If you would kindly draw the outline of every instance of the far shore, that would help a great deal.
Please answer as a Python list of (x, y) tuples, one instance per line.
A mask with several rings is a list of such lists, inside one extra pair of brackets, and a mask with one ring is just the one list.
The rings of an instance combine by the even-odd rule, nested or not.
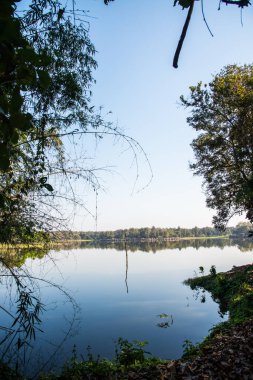
[[(239, 238), (231, 235), (218, 235), (216, 236), (203, 236), (197, 237), (193, 236), (189, 237), (179, 237), (157, 238), (134, 238), (112, 239), (71, 239), (57, 240), (53, 240), (46, 242), (36, 242), (8, 244), (0, 244), (0, 252), (2, 251), (14, 249), (41, 249), (59, 247), (63, 245), (68, 245), (72, 243), (85, 243), (83, 242), (92, 243), (120, 243), (118, 242), (127, 243), (142, 243), (171, 242), (193, 240), (207, 240), (222, 239), (226, 239)], [(241, 237), (240, 237), (240, 239), (246, 239)]]

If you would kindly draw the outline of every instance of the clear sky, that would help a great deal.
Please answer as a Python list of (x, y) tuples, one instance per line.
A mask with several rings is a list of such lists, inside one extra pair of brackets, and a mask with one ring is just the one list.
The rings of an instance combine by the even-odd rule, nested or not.
[[(126, 147), (109, 138), (100, 143), (97, 151), (96, 166), (111, 166), (113, 173), (100, 174), (105, 189), (98, 194), (98, 219), (97, 226), (98, 230), (106, 230), (122, 228), (154, 226), (159, 227), (189, 227), (211, 225), (212, 212), (206, 208), (201, 178), (194, 177), (189, 168), (189, 162), (194, 160), (190, 144), (195, 135), (186, 122), (187, 113), (179, 103), (180, 94), (187, 95), (189, 86), (201, 81), (208, 82), (224, 65), (236, 63), (240, 64), (251, 63), (253, 59), (253, 6), (242, 12), (243, 26), (241, 24), (241, 13), (238, 7), (222, 5), (218, 12), (219, 1), (204, 0), (205, 16), (215, 37), (210, 36), (201, 14), (201, 2), (196, 2), (193, 16), (184, 45), (177, 70), (172, 67), (173, 56), (187, 12), (179, 7), (173, 7), (173, 0), (116, 0), (108, 6), (104, 5), (102, 0), (76, 0), (76, 8), (89, 10), (90, 35), (97, 51), (98, 68), (94, 74), (96, 81), (93, 91), (93, 101), (96, 106), (103, 106), (104, 115), (111, 110), (110, 119), (141, 144), (147, 155), (153, 169), (153, 180), (145, 190), (138, 192), (149, 180), (149, 172), (143, 156), (139, 155), (139, 177), (135, 186), (136, 172), (130, 152), (123, 153)], [(71, 227), (80, 230), (95, 229), (95, 221), (79, 208)], [(95, 198), (93, 193), (85, 194), (87, 207), (95, 213)]]

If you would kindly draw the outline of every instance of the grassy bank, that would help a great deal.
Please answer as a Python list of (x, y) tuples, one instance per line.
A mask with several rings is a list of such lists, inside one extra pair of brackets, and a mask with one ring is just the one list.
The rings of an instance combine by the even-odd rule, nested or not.
[(186, 280), (183, 284), (190, 286), (192, 290), (196, 290), (200, 289), (208, 291), (211, 295), (214, 301), (219, 304), (220, 313), (224, 314), (228, 312), (229, 318), (226, 322), (221, 323), (212, 328), (210, 334), (204, 340), (204, 341), (194, 346), (194, 345), (189, 344), (183, 358), (190, 358), (200, 354), (215, 341), (217, 336), (221, 336), (234, 329), (238, 329), (239, 328), (249, 321), (251, 324), (253, 316), (253, 263), (238, 267), (233, 267), (230, 271), (226, 272), (216, 273), (215, 267), (211, 267), (209, 275), (204, 275)]
[(184, 283), (189, 286), (194, 290), (201, 288), (211, 293), (212, 298), (219, 304), (220, 312), (222, 313), (229, 312), (229, 323), (233, 324), (242, 322), (253, 316), (253, 264), (237, 267), (233, 267), (230, 271), (222, 273), (216, 273), (215, 267), (211, 267), (209, 275), (194, 278), (186, 280)]

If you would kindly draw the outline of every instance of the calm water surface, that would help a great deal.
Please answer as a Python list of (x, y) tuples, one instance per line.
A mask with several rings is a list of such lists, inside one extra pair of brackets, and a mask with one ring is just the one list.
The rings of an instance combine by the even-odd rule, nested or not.
[[(32, 276), (34, 291), (40, 297), (45, 309), (41, 316), (43, 333), (38, 331), (32, 348), (26, 347), (26, 359), (25, 370), (33, 368), (35, 374), (38, 369), (57, 368), (70, 357), (75, 346), (78, 354), (85, 356), (87, 346), (91, 346), (93, 354), (109, 358), (113, 357), (115, 352), (115, 341), (120, 337), (132, 340), (148, 341), (147, 351), (161, 358), (178, 358), (182, 353), (182, 346), (186, 338), (194, 343), (201, 341), (213, 325), (227, 318), (227, 316), (220, 317), (218, 305), (210, 298), (209, 294), (205, 294), (206, 302), (201, 302), (203, 293), (198, 294), (183, 284), (184, 279), (195, 276), (199, 266), (203, 266), (207, 274), (211, 265), (215, 265), (218, 271), (230, 270), (233, 265), (241, 265), (253, 262), (253, 252), (249, 249), (230, 245), (203, 247), (178, 246), (174, 245), (158, 250), (154, 247), (148, 252), (136, 247), (128, 247), (127, 251), (113, 248), (84, 248), (53, 250), (41, 258), (28, 258), (20, 269), (14, 266), (16, 273)], [(6, 310), (15, 316), (15, 288), (10, 279), (6, 279), (1, 288), (1, 305), (5, 308), (0, 311), (2, 337), (6, 336), (6, 327), (11, 326), (12, 319)], [(6, 358), (11, 357), (16, 349), (9, 338), (0, 346)], [(166, 318), (160, 319), (160, 314), (167, 314)], [(7, 345), (11, 355), (5, 352)], [(161, 323), (165, 323), (165, 327), (161, 327)]]

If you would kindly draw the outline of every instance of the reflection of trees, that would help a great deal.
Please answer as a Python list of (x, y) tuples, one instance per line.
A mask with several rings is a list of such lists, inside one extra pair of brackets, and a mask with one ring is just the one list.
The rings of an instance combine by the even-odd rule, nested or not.
[(45, 248), (28, 248), (24, 249), (10, 249), (2, 250), (0, 253), (0, 261), (3, 260), (5, 264), (9, 267), (21, 267), (25, 262), (28, 258), (35, 259), (41, 259), (49, 253), (49, 249)]
[(249, 239), (232, 239), (232, 245), (236, 245), (239, 249), (239, 250), (243, 252), (252, 251), (253, 249), (253, 242), (252, 238), (247, 238)]
[[(39, 335), (43, 332), (43, 317), (47, 310), (47, 305), (43, 305), (41, 292), (42, 284), (57, 289), (67, 302), (71, 303), (73, 309), (73, 313), (72, 317), (69, 321), (61, 342), (50, 342), (53, 348), (52, 352), (40, 368), (33, 368), (38, 372), (50, 364), (50, 362), (60, 350), (73, 329), (76, 318), (78, 307), (74, 300), (63, 287), (51, 281), (34, 276), (28, 271), (25, 265), (21, 266), (28, 257), (35, 258), (43, 258), (48, 252), (48, 250), (21, 250), (18, 252), (8, 251), (1, 255), (0, 260), (0, 280), (2, 287), (5, 287), (0, 305), (1, 320), (0, 325), (0, 354), (1, 360), (13, 366), (15, 365), (16, 370), (26, 371), (29, 363), (28, 371), (31, 371), (30, 361), (32, 352), (35, 348), (34, 344)], [(39, 374), (33, 373), (33, 377)]]
[[(249, 238), (243, 239), (212, 238), (210, 239), (185, 239), (173, 241), (166, 241), (162, 240), (152, 241), (98, 241), (67, 241), (53, 245), (53, 250), (56, 251), (76, 249), (87, 249), (91, 248), (108, 249), (115, 249), (119, 251), (126, 251), (126, 246), (129, 251), (134, 252), (139, 251), (155, 253), (162, 250), (167, 250), (193, 248), (197, 249), (202, 248), (207, 248), (216, 247), (221, 249), (228, 247), (237, 246), (239, 250), (245, 252), (253, 250), (253, 240)], [(10, 250), (0, 253), (0, 258), (3, 257), (7, 260), (9, 266), (14, 266), (21, 267), (28, 258), (35, 259), (41, 259), (50, 252), (49, 248), (30, 248), (28, 249)]]
[(169, 250), (178, 249), (180, 250), (188, 248), (196, 248), (194, 249), (216, 247), (221, 249), (232, 246), (237, 246), (239, 250), (244, 251), (249, 251), (253, 250), (253, 241), (250, 239), (243, 239), (239, 240), (231, 239), (225, 239), (219, 238), (215, 239), (191, 239), (187, 240), (167, 241), (157, 240), (159, 241), (138, 241), (140, 242), (132, 241), (128, 241), (125, 244), (125, 241), (115, 241), (103, 242), (105, 241), (98, 242), (94, 241), (84, 242), (77, 241), (70, 244), (68, 246), (69, 249), (79, 248), (86, 249), (90, 248), (109, 249), (115, 249), (119, 251), (125, 251), (126, 244), (127, 244), (127, 249), (131, 252), (141, 251), (146, 252), (150, 252), (155, 253), (162, 250)]
[(127, 245), (125, 241), (125, 249), (126, 259), (125, 268), (126, 266), (125, 279), (126, 289), (127, 293), (129, 292), (128, 283), (128, 254)]

